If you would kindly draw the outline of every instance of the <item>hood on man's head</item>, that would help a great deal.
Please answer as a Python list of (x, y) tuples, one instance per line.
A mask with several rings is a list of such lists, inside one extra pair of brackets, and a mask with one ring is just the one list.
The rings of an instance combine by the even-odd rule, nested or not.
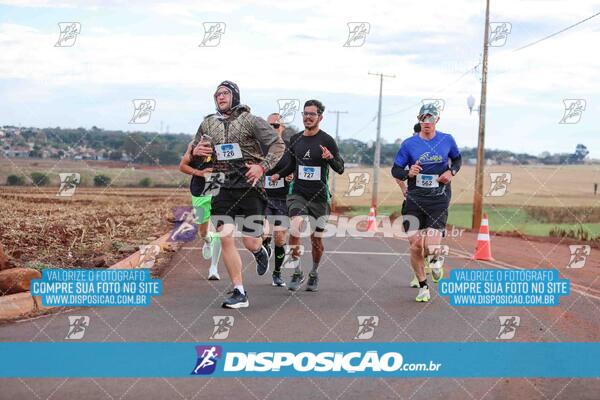
[(232, 96), (232, 100), (230, 105), (231, 109), (232, 109), (239, 105), (240, 103), (240, 93), (238, 85), (231, 81), (225, 80), (218, 85), (217, 89), (214, 94), (215, 104), (217, 107), (217, 111), (219, 111), (216, 99), (216, 94), (221, 86), (226, 88), (231, 92)]

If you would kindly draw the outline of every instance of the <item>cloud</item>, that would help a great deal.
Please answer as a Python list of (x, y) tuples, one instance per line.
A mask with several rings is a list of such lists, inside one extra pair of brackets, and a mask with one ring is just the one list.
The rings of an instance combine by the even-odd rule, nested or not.
[[(0, 79), (6, 82), (25, 82), (21, 92), (5, 94), (36, 105), (36, 91), (47, 96), (49, 91), (72, 91), (82, 96), (97, 96), (99, 91), (105, 90), (115, 96), (122, 92), (135, 97), (172, 93), (169, 101), (189, 101), (189, 96), (205, 97), (221, 79), (231, 79), (239, 83), (244, 93), (254, 95), (260, 109), (267, 111), (276, 98), (305, 98), (312, 95), (355, 109), (345, 118), (352, 127), (346, 132), (355, 132), (375, 114), (378, 82), (368, 71), (396, 75), (395, 79), (386, 79), (384, 89), (384, 135), (391, 139), (412, 126), (415, 112), (410, 107), (423, 98), (444, 98), (447, 102), (444, 122), (452, 125), (463, 141), (473, 143), (473, 120), (466, 109), (466, 97), (471, 94), (478, 98), (480, 69), (468, 71), (480, 62), (483, 34), (483, 2), (462, 0), (454, 2), (435, 1), (424, 7), (422, 3), (408, 1), (380, 2), (376, 4), (336, 1), (283, 2), (272, 0), (248, 2), (235, 0), (224, 3), (204, 2), (149, 3), (140, 1), (79, 2), (61, 1), (57, 6), (44, 1), (6, 2), (14, 19), (0, 18)], [(512, 22), (512, 30), (504, 47), (490, 49), (488, 96), (490, 115), (490, 129), (511, 138), (517, 115), (527, 110), (528, 119), (542, 121), (548, 134), (562, 135), (554, 121), (560, 119), (563, 98), (586, 98), (589, 108), (581, 124), (596, 124), (600, 86), (596, 73), (600, 68), (600, 53), (593, 51), (600, 42), (600, 33), (594, 20), (525, 50), (514, 52), (516, 48), (567, 26), (594, 13), (595, 1), (581, 0), (576, 6), (559, 1), (510, 1), (492, 3), (491, 20)], [(82, 33), (73, 47), (57, 49), (58, 25), (61, 6), (81, 10)], [(204, 21), (224, 21), (228, 27), (218, 47), (201, 49)], [(372, 26), (364, 47), (342, 47), (348, 36), (349, 21), (366, 21)], [(46, 17), (26, 18), (40, 12), (34, 8), (57, 8)], [(98, 101), (115, 102), (110, 96), (99, 96)], [(114, 109), (98, 102), (98, 110)], [(370, 127), (363, 134), (375, 135)]]

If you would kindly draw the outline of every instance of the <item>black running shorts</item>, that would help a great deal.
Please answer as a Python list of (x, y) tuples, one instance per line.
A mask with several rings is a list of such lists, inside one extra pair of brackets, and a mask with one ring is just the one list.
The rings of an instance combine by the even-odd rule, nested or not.
[[(440, 198), (408, 198), (403, 206), (402, 214), (403, 216), (403, 225), (405, 232), (425, 229), (430, 228), (445, 232), (448, 215), (448, 209), (449, 203), (446, 196), (440, 196)], [(412, 218), (405, 218), (410, 215)]]
[(264, 195), (258, 188), (238, 189), (227, 189), (221, 188), (218, 194), (212, 197), (211, 210), (211, 218), (215, 227), (219, 227), (226, 222), (231, 223), (235, 222), (238, 229), (248, 236), (261, 236), (263, 232), (265, 201)]

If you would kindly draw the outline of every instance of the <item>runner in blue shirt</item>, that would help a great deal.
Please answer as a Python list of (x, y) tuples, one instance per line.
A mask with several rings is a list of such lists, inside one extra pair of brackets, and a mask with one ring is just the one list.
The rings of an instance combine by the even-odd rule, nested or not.
[(430, 300), (430, 294), (424, 269), (425, 257), (432, 255), (430, 262), (433, 281), (437, 283), (443, 276), (443, 258), (433, 253), (433, 249), (439, 248), (444, 234), (448, 215), (448, 208), (451, 196), (451, 179), (459, 171), (461, 164), (461, 154), (452, 135), (435, 130), (439, 117), (440, 111), (434, 104), (426, 104), (421, 107), (418, 117), (421, 127), (420, 133), (405, 140), (398, 151), (392, 171), (393, 177), (402, 181), (408, 180), (406, 199), (406, 204), (403, 216), (404, 229), (408, 233), (411, 252), (411, 264), (419, 283), (419, 293), (415, 300), (422, 303)]

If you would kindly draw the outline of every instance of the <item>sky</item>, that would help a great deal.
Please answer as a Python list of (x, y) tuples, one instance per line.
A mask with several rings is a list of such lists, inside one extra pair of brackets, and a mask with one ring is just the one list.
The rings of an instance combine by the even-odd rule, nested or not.
[[(320, 99), (327, 107), (322, 129), (333, 135), (336, 129), (335, 116), (327, 111), (348, 111), (340, 116), (339, 137), (368, 141), (376, 138), (379, 78), (368, 73), (383, 73), (394, 78), (384, 78), (381, 135), (388, 142), (410, 136), (422, 99), (443, 99), (444, 109), (437, 129), (454, 135), (460, 148), (477, 146), (478, 111), (469, 112), (466, 98), (472, 95), (479, 104), (485, 9), (484, 0), (381, 1), (377, 2), (256, 0), (156, 2), (148, 1), (0, 1), (0, 124), (42, 127), (76, 127), (147, 131), (164, 131), (193, 134), (204, 116), (214, 111), (213, 94), (219, 82), (228, 79), (239, 84), (243, 104), (249, 105), (254, 113), (264, 117), (278, 110), (279, 99)], [(523, 50), (516, 50), (600, 11), (599, 1), (525, 0), (491, 0), (490, 21), (511, 27), (505, 41), (496, 38), (489, 49), (486, 125), (486, 147), (540, 155), (541, 151), (572, 153), (578, 143), (586, 144), (592, 158), (600, 159), (600, 51), (600, 16)], [(153, 99), (156, 105), (147, 124), (130, 124), (134, 111), (133, 99)], [(78, 22), (80, 29), (74, 40), (55, 47), (60, 37), (59, 23)], [(582, 99), (585, 106), (579, 117), (573, 116), (561, 123), (565, 113), (565, 99)], [(224, 34), (204, 47), (205, 23), (222, 23)], [(349, 24), (362, 23), (369, 29), (364, 38), (349, 41)], [(302, 126), (299, 113), (292, 123)]]

